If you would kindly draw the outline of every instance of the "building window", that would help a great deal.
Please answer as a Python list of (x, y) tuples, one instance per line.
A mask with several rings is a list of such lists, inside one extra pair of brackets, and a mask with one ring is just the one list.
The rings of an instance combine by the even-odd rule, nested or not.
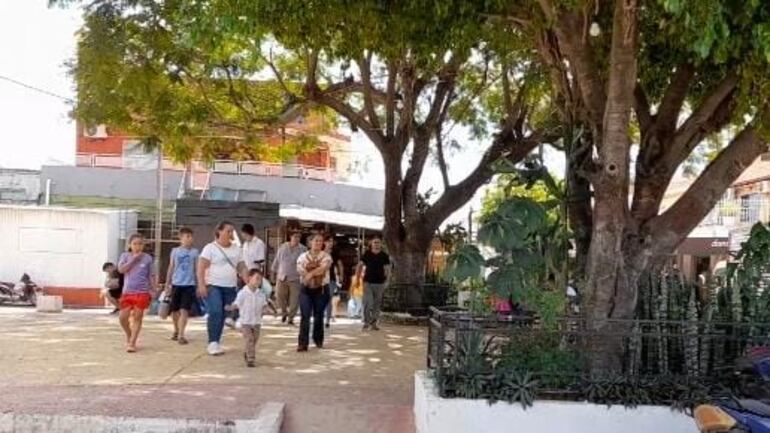
[(756, 193), (752, 194), (748, 194), (740, 197), (741, 202), (740, 223), (753, 223), (759, 221), (761, 205), (761, 195)]

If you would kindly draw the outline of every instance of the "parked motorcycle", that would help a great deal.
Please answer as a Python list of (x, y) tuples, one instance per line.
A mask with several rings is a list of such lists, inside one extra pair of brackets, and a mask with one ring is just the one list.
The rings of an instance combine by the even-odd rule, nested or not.
[(17, 283), (5, 282), (0, 282), (0, 305), (8, 303), (12, 303), (16, 304), (20, 303), (35, 306), (37, 300), (37, 296), (42, 294), (42, 288), (33, 282), (28, 274), (24, 273)]
[(741, 394), (750, 398), (739, 398), (732, 396), (715, 399), (712, 403), (698, 406), (694, 411), (693, 415), (697, 426), (702, 433), (770, 433), (770, 408), (767, 385), (770, 384), (770, 347), (762, 346), (750, 350), (747, 355), (736, 362), (735, 369), (736, 375), (744, 379), (740, 381), (742, 385)]

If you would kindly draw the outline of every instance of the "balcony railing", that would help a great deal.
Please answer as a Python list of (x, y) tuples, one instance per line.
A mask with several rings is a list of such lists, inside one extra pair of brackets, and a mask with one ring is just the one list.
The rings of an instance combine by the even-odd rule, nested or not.
[[(228, 174), (307, 179), (329, 182), (334, 182), (337, 178), (335, 170), (298, 164), (286, 164), (255, 161), (216, 160), (210, 163), (196, 161), (192, 163), (194, 173), (208, 172)], [(145, 170), (155, 170), (157, 166), (157, 160), (147, 156), (136, 156), (106, 155), (82, 153), (76, 156), (76, 166)], [(185, 171), (185, 166), (169, 159), (163, 159), (163, 170), (170, 170)]]
[(723, 199), (718, 202), (707, 216), (701, 222), (700, 226), (717, 226), (734, 227), (749, 226), (761, 221), (768, 221), (770, 214), (770, 200), (767, 196), (756, 194), (734, 199)]

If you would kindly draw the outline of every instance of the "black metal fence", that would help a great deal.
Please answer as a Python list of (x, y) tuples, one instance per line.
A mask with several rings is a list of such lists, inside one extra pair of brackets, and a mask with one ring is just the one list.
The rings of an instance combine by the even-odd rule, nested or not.
[[(433, 374), (441, 396), (513, 401), (528, 405), (536, 398), (564, 399), (626, 405), (649, 404), (665, 404), (684, 407), (707, 400), (715, 394), (758, 394), (764, 389), (754, 372), (747, 372), (753, 366), (748, 358), (770, 357), (770, 324), (724, 323), (719, 322), (647, 320), (627, 321), (614, 320), (604, 321), (600, 329), (581, 318), (560, 318), (545, 324), (533, 316), (510, 317), (474, 317), (464, 310), (430, 308), (427, 366)], [(602, 370), (607, 360), (611, 360), (612, 369)]]
[(392, 312), (400, 312), (407, 313), (413, 316), (427, 316), (430, 307), (446, 305), (451, 302), (450, 297), (452, 292), (452, 288), (451, 284), (429, 283), (421, 284), (390, 284), (384, 294), (383, 301), (383, 311)]

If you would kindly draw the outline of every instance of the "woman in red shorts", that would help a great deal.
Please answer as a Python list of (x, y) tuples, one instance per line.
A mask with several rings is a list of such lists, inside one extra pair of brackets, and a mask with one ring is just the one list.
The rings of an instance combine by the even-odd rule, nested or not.
[(140, 234), (132, 234), (128, 241), (129, 250), (121, 255), (118, 264), (118, 271), (124, 275), (124, 282), (123, 293), (120, 299), (120, 323), (126, 335), (127, 341), (127, 352), (132, 353), (136, 351), (136, 343), (141, 329), (144, 312), (150, 305), (152, 292), (157, 285), (157, 278), (153, 264), (153, 257), (143, 252), (144, 246), (144, 237)]

